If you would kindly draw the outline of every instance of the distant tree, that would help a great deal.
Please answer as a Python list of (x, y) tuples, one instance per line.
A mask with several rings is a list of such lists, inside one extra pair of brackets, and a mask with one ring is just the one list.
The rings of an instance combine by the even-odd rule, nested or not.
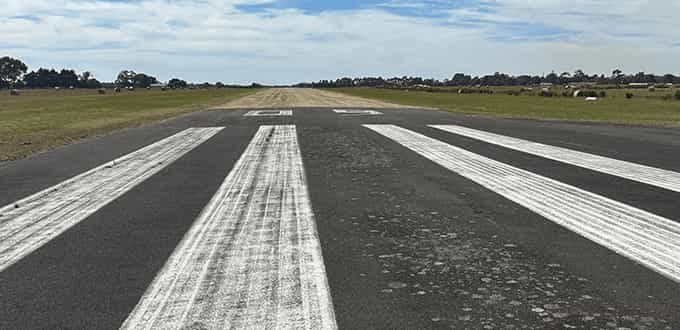
[(28, 70), (27, 66), (20, 60), (12, 58), (6, 56), (1, 58), (0, 59), (0, 88), (9, 88), (14, 86)]
[(93, 77), (92, 73), (88, 71), (84, 71), (80, 76), (79, 74), (79, 80), (84, 82), (89, 80), (89, 79), (93, 78)]
[(588, 80), (588, 77), (582, 70), (578, 69), (577, 71), (576, 69), (573, 75), (574, 80), (578, 82), (583, 82)]
[(153, 84), (159, 83), (158, 82), (158, 81), (155, 77), (142, 73), (138, 73), (140, 74), (135, 74), (133, 78), (133, 85), (134, 87), (145, 88), (149, 87)]
[(559, 83), (559, 78), (557, 74), (553, 72), (552, 72), (545, 77), (545, 82), (556, 84)]
[(88, 71), (84, 71), (79, 77), (78, 84), (80, 88), (101, 88), (102, 84), (96, 79), (94, 77), (92, 73)]
[(36, 71), (32, 71), (24, 76), (23, 81), (28, 88), (45, 88), (60, 87), (67, 88), (71, 87), (88, 88), (97, 88), (101, 87), (101, 83), (92, 77), (91, 72), (86, 72), (80, 75), (76, 74), (75, 70), (63, 69), (59, 72), (53, 69), (40, 68)]
[(60, 77), (59, 72), (53, 69), (40, 68), (36, 71), (33, 71), (29, 73), (24, 77), (24, 81), (27, 87), (32, 88), (43, 88), (60, 87)]
[(569, 83), (571, 80), (571, 74), (568, 72), (564, 72), (560, 74), (559, 79), (560, 83), (563, 84)]
[(472, 77), (463, 73), (455, 73), (450, 82), (451, 85), (456, 86), (469, 86), (472, 79)]
[(59, 72), (58, 77), (57, 87), (58, 86), (59, 86), (67, 88), (72, 86), (74, 87), (78, 85), (78, 75), (74, 72), (76, 71), (72, 70), (63, 69)]
[(338, 78), (335, 82), (335, 86), (333, 87), (351, 87), (355, 84), (353, 84), (353, 79), (352, 79), (348, 77), (344, 77), (339, 79)]
[(187, 82), (183, 80), (177, 78), (173, 78), (167, 83), (168, 87), (173, 89), (186, 88), (187, 86)]
[(130, 87), (134, 86), (134, 79), (136, 75), (135, 71), (129, 70), (122, 70), (118, 75), (116, 80), (115, 81), (115, 85), (119, 87)]
[(676, 81), (676, 77), (674, 75), (670, 74), (667, 74), (663, 76), (662, 81), (664, 83), (672, 83)]

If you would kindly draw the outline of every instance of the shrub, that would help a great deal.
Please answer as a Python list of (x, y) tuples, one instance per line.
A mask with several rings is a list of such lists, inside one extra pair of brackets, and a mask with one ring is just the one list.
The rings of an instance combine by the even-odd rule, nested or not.
[(627, 92), (625, 95), (626, 98), (628, 99), (632, 99), (634, 95), (633, 93)]
[(599, 93), (599, 97), (602, 98), (606, 97), (606, 92), (604, 91), (600, 91)]
[(551, 91), (541, 91), (539, 94), (539, 96), (546, 97), (551, 97), (555, 96), (555, 93)]
[(675, 94), (674, 95), (675, 100), (680, 100), (680, 90), (676, 90)]
[(591, 91), (581, 91), (579, 95), (581, 97), (598, 97), (598, 93), (595, 91), (589, 90)]

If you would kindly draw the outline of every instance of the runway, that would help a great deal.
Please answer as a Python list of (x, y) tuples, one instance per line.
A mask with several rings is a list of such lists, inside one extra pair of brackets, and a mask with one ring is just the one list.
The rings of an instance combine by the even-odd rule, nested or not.
[(0, 166), (0, 328), (191, 329), (252, 328), (363, 329), (484, 328), (680, 328), (680, 146), (678, 129), (463, 116), (435, 110), (371, 108), (212, 109), (141, 128), (129, 129)]

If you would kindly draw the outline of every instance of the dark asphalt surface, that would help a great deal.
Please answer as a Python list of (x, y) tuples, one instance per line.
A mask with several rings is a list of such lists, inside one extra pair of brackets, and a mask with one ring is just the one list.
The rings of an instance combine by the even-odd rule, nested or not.
[(395, 124), (502, 162), (582, 188), (680, 222), (680, 194), (526, 154), (425, 127), (429, 124), (455, 124), (667, 169), (680, 172), (680, 133), (679, 129), (473, 117), (428, 110), (382, 110), (384, 116), (341, 116), (328, 109), (295, 109), (293, 117), (242, 117), (246, 110), (206, 111), (140, 128), (129, 129), (19, 161), (0, 164), (0, 207), (189, 127), (226, 126), (221, 133), (0, 274), (0, 329), (116, 329), (121, 325), (165, 261), (235, 163), (261, 124), (296, 124), (338, 324), (342, 329), (505, 328), (614, 328), (649, 329), (680, 328), (680, 285), (573, 233), (361, 126), (368, 123)]

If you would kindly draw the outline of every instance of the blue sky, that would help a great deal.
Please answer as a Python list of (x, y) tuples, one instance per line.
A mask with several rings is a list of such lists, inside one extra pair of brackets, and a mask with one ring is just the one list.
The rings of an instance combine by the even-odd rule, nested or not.
[(456, 72), (486, 74), (496, 72), (543, 74), (581, 69), (590, 72), (607, 73), (616, 67), (630, 73), (639, 71), (680, 74), (677, 60), (680, 56), (680, 0), (655, 1), (643, 0), (461, 0), (457, 1), (435, 0), (406, 1), (398, 0), (340, 1), (274, 0), (3, 0), (0, 16), (0, 54), (22, 58), (30, 67), (64, 67), (93, 71), (100, 80), (111, 80), (123, 68), (155, 75), (162, 80), (178, 77), (197, 82), (218, 81), (233, 83), (290, 83), (348, 76), (387, 76), (416, 75), (439, 78), (449, 77)]

